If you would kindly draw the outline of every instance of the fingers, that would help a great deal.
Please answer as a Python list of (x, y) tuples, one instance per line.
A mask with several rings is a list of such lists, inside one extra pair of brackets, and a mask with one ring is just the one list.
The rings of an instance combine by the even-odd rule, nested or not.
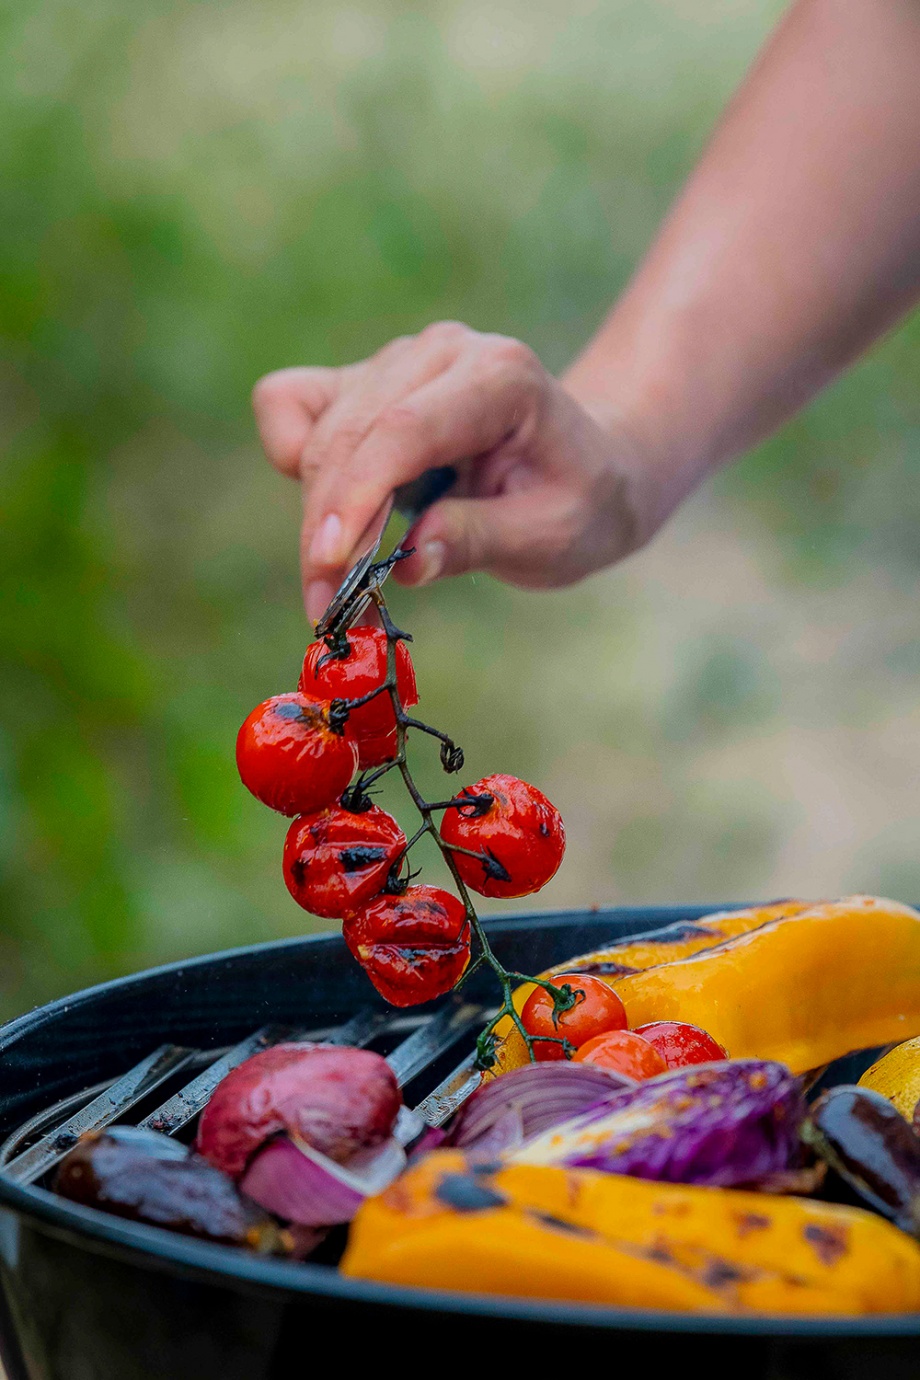
[(302, 454), (318, 421), (340, 394), (348, 373), (345, 369), (303, 367), (283, 369), (266, 375), (257, 382), (252, 392), (252, 403), (260, 439), (268, 459), (282, 474), (299, 479)]
[(306, 503), (303, 534), (305, 583), (339, 574), (347, 565), (358, 540), (393, 489), (433, 467), (461, 462), (504, 446), (532, 420), (544, 375), (534, 356), (517, 342), (497, 337), (474, 337), (472, 348), (463, 350), (451, 365), (427, 381), (383, 406), (360, 438), (318, 469)]
[[(559, 584), (582, 575), (571, 552), (575, 528), (584, 527), (575, 489), (559, 483), (545, 441), (553, 432), (553, 382), (529, 349), (516, 340), (480, 334), (449, 321), (429, 327), (418, 336), (394, 340), (370, 359), (343, 369), (290, 369), (266, 376), (254, 389), (253, 402), (260, 434), (269, 459), (278, 469), (303, 481), (302, 561), (307, 611), (314, 622), (323, 612), (355, 555), (355, 546), (396, 487), (439, 465), (461, 465), (461, 480), (450, 499), (436, 505), (417, 525), (419, 552), (397, 570), (404, 583), (425, 583), (442, 575), (482, 568), (524, 585)], [(570, 427), (564, 426), (560, 444), (563, 455), (572, 450)]]
[(381, 415), (450, 364), (451, 359), (438, 350), (412, 351), (410, 341), (398, 340), (389, 343), (378, 355), (354, 368), (353, 378), (312, 434), (301, 459), (301, 474), (305, 487), (305, 529), (315, 526), (310, 517), (316, 506), (316, 496), (328, 482), (330, 474), (348, 471), (355, 453), (376, 425)]

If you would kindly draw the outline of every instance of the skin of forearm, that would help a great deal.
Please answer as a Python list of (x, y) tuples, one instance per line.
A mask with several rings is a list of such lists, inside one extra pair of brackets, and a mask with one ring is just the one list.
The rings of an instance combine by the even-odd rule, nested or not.
[(706, 152), (678, 199), (641, 267), (606, 322), (562, 382), (598, 416), (631, 429), (662, 476), (660, 503), (668, 511), (704, 476), (773, 431), (889, 327), (920, 296), (920, 0), (799, 0), (787, 14), (728, 108)]

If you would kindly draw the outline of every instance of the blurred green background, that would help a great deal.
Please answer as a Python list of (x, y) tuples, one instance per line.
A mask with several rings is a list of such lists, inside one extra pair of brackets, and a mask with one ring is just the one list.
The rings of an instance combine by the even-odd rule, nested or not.
[[(442, 316), (525, 337), (554, 369), (567, 362), (626, 279), (723, 103), (783, 6), (749, 0), (391, 0), (4, 0), (0, 7), (0, 239), (3, 456), (0, 484), (0, 1006), (4, 1012), (149, 962), (313, 928), (285, 891), (278, 866), (285, 825), (241, 789), (232, 760), (236, 726), (254, 702), (294, 684), (306, 636), (297, 572), (298, 494), (259, 458), (247, 403), (259, 374), (290, 362), (346, 362)], [(909, 323), (781, 436), (696, 497), (651, 548), (616, 571), (561, 594), (529, 596), (471, 577), (395, 601), (399, 620), (411, 629), (426, 715), (467, 746), (469, 778), (504, 769), (536, 781), (564, 811), (570, 842), (566, 863), (537, 905), (711, 899), (868, 889), (918, 899), (920, 599), (917, 377), (920, 330)]]

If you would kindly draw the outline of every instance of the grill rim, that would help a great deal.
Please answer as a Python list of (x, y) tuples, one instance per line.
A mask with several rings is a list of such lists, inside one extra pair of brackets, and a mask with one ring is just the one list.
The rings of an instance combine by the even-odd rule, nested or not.
[[(903, 1337), (920, 1335), (920, 1313), (853, 1316), (827, 1318), (777, 1314), (752, 1316), (706, 1313), (693, 1314), (649, 1309), (625, 1309), (573, 1302), (473, 1294), (383, 1284), (344, 1277), (334, 1267), (253, 1255), (237, 1248), (198, 1241), (147, 1224), (130, 1222), (60, 1199), (46, 1189), (11, 1186), (13, 1197), (29, 1198), (26, 1205), (15, 1205), (22, 1215), (43, 1226), (48, 1234), (85, 1249), (88, 1238), (107, 1255), (156, 1271), (214, 1280), (274, 1294), (323, 1296), (349, 1302), (391, 1306), (407, 1311), (448, 1312), (474, 1316), (575, 1324), (614, 1331), (673, 1332), (720, 1335), (794, 1338)], [(9, 1185), (0, 1184), (0, 1201)]]
[[(289, 949), (293, 951), (309, 946), (329, 944), (345, 949), (340, 931), (331, 930), (209, 952), (144, 969), (96, 984), (37, 1007), (0, 1026), (0, 1056), (26, 1034), (31, 1034), (54, 1019), (111, 993), (128, 991), (131, 987), (170, 975), (191, 974), (216, 962), (232, 962), (235, 958), (279, 954)], [(617, 922), (635, 917), (642, 931), (665, 926), (681, 919), (694, 920), (713, 913), (769, 902), (730, 901), (710, 904), (570, 908), (496, 915), (484, 917), (487, 930), (498, 937), (500, 931), (543, 929), (560, 924)]]
[[(650, 1309), (630, 1309), (563, 1301), (458, 1293), (350, 1279), (331, 1266), (265, 1257), (187, 1237), (144, 1223), (128, 1221), (64, 1199), (39, 1186), (14, 1184), (0, 1172), (0, 1208), (9, 1209), (43, 1233), (160, 1273), (179, 1273), (261, 1293), (323, 1296), (347, 1302), (489, 1318), (564, 1324), (606, 1330), (795, 1338), (904, 1337), (920, 1335), (920, 1313), (812, 1318), (778, 1314), (746, 1317), (720, 1314), (692, 1314)], [(154, 978), (207, 968), (209, 964), (262, 954), (270, 955), (315, 945), (345, 948), (339, 933), (326, 932), (204, 954), (120, 977), (48, 1003), (0, 1027), (0, 1055), (57, 1017), (115, 991), (124, 993)], [(636, 923), (639, 932), (751, 903), (729, 902), (703, 905), (556, 910), (491, 917), (487, 925), (500, 944), (503, 933), (571, 924)]]

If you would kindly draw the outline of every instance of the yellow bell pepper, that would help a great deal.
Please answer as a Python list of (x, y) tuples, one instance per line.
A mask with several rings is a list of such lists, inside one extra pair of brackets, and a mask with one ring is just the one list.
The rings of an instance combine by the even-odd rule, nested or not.
[[(684, 1021), (704, 1028), (734, 1056), (780, 1060), (800, 1074), (850, 1052), (920, 1034), (920, 913), (892, 900), (856, 896), (789, 911), (688, 957), (609, 980), (623, 1001), (631, 1029), (651, 1021)], [(523, 1040), (512, 1026), (498, 1050), (498, 1073), (520, 1066), (528, 1059)]]
[(438, 1151), (422, 1160), (379, 1197), (367, 1201), (357, 1213), (341, 1268), (347, 1275), (392, 1283), (456, 1291), (538, 1297), (635, 1307), (696, 1311), (842, 1314), (909, 1311), (920, 1308), (920, 1246), (874, 1213), (810, 1200), (722, 1189), (662, 1184), (585, 1170), (515, 1164), (489, 1173), (470, 1165), (459, 1151)]
[(859, 1086), (873, 1090), (888, 1098), (902, 1115), (909, 1121), (913, 1120), (915, 1109), (920, 1101), (920, 1038), (914, 1038), (903, 1043), (887, 1053), (870, 1067), (859, 1080)]
[[(582, 972), (596, 976), (613, 985), (621, 977), (693, 955), (783, 916), (795, 914), (807, 908), (809, 903), (799, 900), (786, 900), (738, 910), (718, 912), (693, 920), (677, 922), (649, 935), (630, 938), (578, 956), (538, 975), (551, 980), (564, 973)], [(496, 1066), (485, 1074), (486, 1080), (528, 1062), (526, 1048), (511, 1019), (506, 1017), (495, 1027), (499, 1042)], [(512, 996), (515, 1008), (520, 1014), (535, 985), (527, 982), (518, 987)]]

